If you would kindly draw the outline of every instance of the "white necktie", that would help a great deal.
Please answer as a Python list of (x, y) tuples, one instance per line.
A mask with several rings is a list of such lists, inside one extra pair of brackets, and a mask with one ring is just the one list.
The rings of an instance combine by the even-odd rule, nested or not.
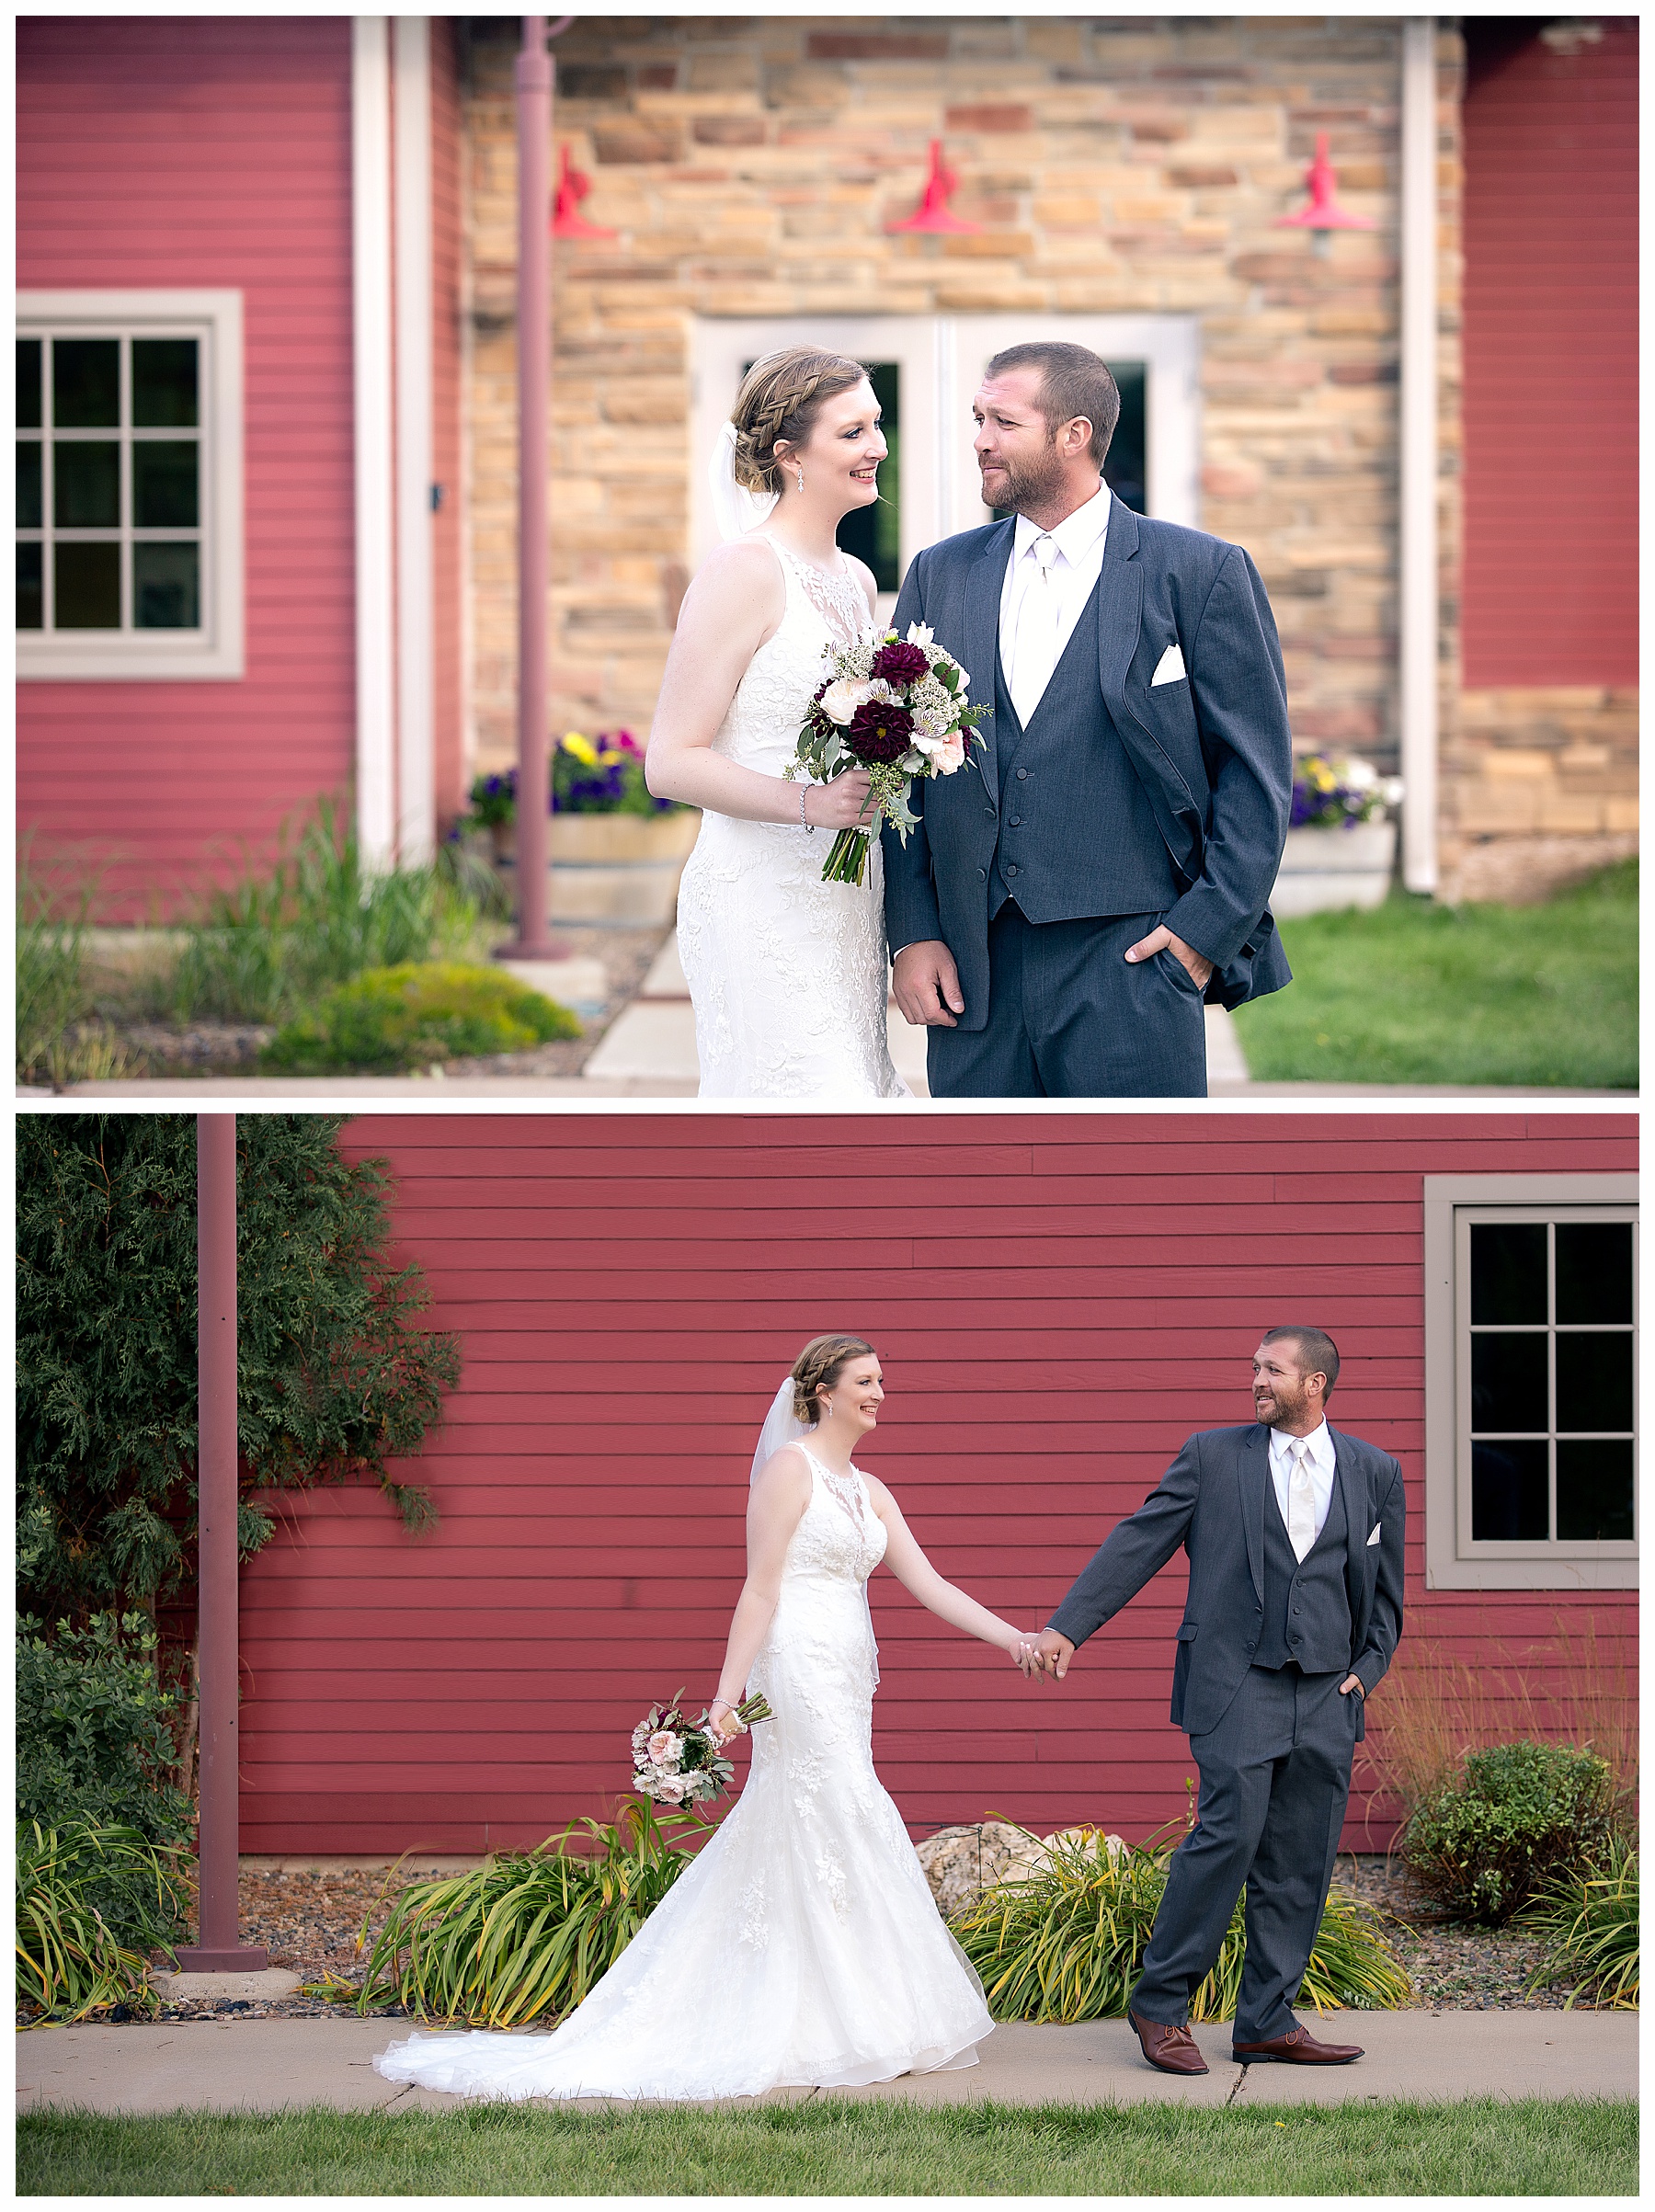
[(1021, 599), (1010, 679), (1013, 705), (1025, 730), (1049, 682), (1056, 663), (1062, 598), (1051, 571), (1059, 551), (1050, 533), (1041, 533), (1028, 549), (1036, 565), (1036, 575), (1025, 582)]
[(1292, 1463), (1289, 1478), (1287, 1533), (1297, 1559), (1302, 1562), (1316, 1541), (1316, 1500), (1307, 1444), (1304, 1439), (1295, 1438), (1289, 1447)]

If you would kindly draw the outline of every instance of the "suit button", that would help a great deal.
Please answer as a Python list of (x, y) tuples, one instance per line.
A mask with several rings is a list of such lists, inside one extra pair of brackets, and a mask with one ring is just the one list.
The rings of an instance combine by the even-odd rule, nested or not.
[(986, 817), (991, 820), (994, 818), (994, 815), (995, 809), (991, 806), (985, 806), (984, 811)]
[(1010, 877), (1015, 877), (1019, 872), (1016, 865), (1008, 863), (1005, 868), (1005, 873)]
[(1016, 827), (1022, 826), (1022, 819), (1021, 815), (1013, 815), (1009, 817), (1010, 826)]
[(1027, 772), (1026, 769), (1021, 767), (1016, 770), (1015, 773), (1017, 781), (1023, 781), (1027, 779)]
[(980, 868), (977, 871), (980, 880), (986, 880), (986, 869)]

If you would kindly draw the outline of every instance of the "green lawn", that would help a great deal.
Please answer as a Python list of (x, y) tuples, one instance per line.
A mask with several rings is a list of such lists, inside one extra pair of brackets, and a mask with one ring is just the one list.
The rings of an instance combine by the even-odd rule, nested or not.
[(1250, 1074), (1259, 1080), (1637, 1088), (1638, 871), (1628, 861), (1538, 906), (1449, 906), (1396, 892), (1383, 908), (1310, 916), (1279, 925), (1295, 981), (1284, 990), (1239, 1009), (1235, 1018)]
[(1387, 2103), (1194, 2110), (1179, 2105), (917, 2108), (896, 2101), (851, 2104), (828, 2099), (724, 2114), (701, 2110), (596, 2115), (480, 2106), (443, 2114), (348, 2115), (316, 2110), (280, 2116), (188, 2115), (123, 2119), (60, 2111), (18, 2119), (16, 2186), (18, 2195), (1636, 2195), (1638, 2186), (1638, 2112), (1633, 2101), (1507, 2102), (1491, 2096), (1455, 2104)]

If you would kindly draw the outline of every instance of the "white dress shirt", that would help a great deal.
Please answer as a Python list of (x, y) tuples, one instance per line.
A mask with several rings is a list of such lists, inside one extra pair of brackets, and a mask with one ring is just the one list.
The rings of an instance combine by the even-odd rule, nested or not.
[[(1101, 574), (1111, 501), (1109, 487), (1101, 481), (1096, 494), (1047, 533), (1022, 514), (1016, 519), (1014, 543), (1003, 583), (999, 620), (999, 655), (1013, 704), (1026, 728)], [(1034, 551), (1037, 541), (1049, 539), (1054, 551), (1045, 577)], [(1049, 609), (1039, 595), (1052, 594)]]
[(1294, 1459), (1292, 1448), (1296, 1442), (1303, 1442), (1315, 1500), (1315, 1536), (1319, 1536), (1327, 1519), (1336, 1469), (1336, 1454), (1330, 1432), (1325, 1420), (1303, 1441), (1273, 1428), (1270, 1433), (1269, 1458), (1278, 1504), (1284, 1525), (1290, 1528), (1290, 1488)]

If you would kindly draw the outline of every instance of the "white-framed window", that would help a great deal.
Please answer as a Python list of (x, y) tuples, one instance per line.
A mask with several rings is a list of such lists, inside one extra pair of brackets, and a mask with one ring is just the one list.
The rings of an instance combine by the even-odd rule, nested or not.
[(881, 586), (880, 610), (888, 618), (907, 564), (921, 548), (988, 520), (972, 449), (971, 401), (988, 359), (1002, 348), (1026, 340), (1058, 339), (1087, 346), (1114, 367), (1124, 405), (1105, 472), (1127, 504), (1159, 519), (1199, 527), (1199, 325), (1193, 315), (992, 315), (696, 318), (692, 351), (692, 551), (698, 564), (716, 540), (706, 479), (709, 454), (752, 359), (793, 342), (826, 347), (868, 364), (881, 402), (892, 459), (881, 468), (881, 507), (847, 519), (840, 540), (870, 563)]
[(1424, 1180), (1427, 1577), (1429, 1588), (1540, 1589), (1629, 1587), (1637, 1584), (1638, 1282), (1636, 1178), (1619, 1175), (1426, 1177)]
[(26, 291), (18, 299), (17, 351), (17, 647), (18, 677), (36, 679), (237, 678), (244, 673), (242, 375), (242, 294), (236, 291)]

